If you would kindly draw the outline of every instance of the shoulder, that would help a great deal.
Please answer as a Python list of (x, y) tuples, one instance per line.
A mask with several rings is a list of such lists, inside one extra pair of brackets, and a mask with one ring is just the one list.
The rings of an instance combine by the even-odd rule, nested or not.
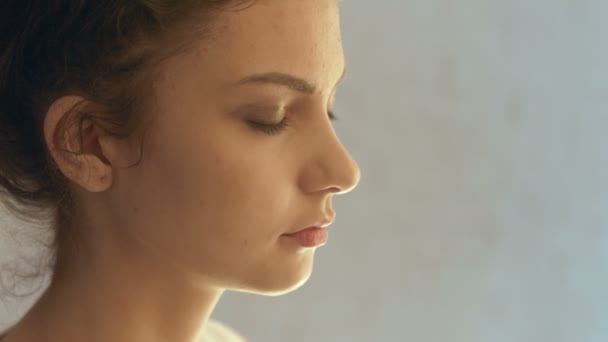
[(227, 325), (219, 321), (213, 319), (209, 319), (207, 323), (206, 332), (206, 336), (211, 337), (212, 341), (223, 342), (250, 342), (235, 330)]

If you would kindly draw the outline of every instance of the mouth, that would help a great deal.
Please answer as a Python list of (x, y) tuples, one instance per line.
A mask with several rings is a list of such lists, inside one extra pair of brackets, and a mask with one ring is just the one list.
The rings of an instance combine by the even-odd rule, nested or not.
[(317, 228), (326, 228), (328, 227), (334, 222), (335, 218), (335, 214), (330, 218), (324, 218), (318, 221), (311, 224), (305, 228), (300, 228), (299, 230), (283, 234), (285, 235), (289, 235), (297, 233), (304, 231), (308, 229)]
[(314, 247), (322, 245), (326, 243), (328, 239), (328, 229), (321, 227), (311, 227), (304, 229), (297, 232), (288, 234), (284, 234), (284, 236), (294, 241), (303, 247)]

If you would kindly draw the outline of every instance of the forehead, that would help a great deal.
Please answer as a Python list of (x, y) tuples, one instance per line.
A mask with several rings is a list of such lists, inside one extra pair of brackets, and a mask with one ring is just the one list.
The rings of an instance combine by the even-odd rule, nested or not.
[(344, 61), (340, 29), (338, 1), (334, 0), (256, 0), (243, 10), (223, 12), (217, 19), (213, 36), (210, 42), (199, 49), (199, 56), (214, 62), (218, 68), (233, 73), (235, 77), (252, 72), (277, 71), (303, 76), (321, 82), (334, 79), (342, 72)]

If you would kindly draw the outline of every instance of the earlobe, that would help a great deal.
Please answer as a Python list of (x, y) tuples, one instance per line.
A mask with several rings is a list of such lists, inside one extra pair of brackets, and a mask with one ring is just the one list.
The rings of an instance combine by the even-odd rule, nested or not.
[(90, 192), (99, 192), (107, 190), (112, 184), (112, 169), (100, 146), (98, 130), (92, 122), (85, 122), (80, 133), (77, 107), (87, 102), (80, 96), (64, 96), (53, 102), (47, 111), (44, 121), (44, 137), (50, 154), (61, 171), (66, 177)]

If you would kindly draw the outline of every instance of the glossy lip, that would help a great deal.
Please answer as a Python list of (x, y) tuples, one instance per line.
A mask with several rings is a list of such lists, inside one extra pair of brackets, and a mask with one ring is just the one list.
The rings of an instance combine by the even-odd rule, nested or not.
[(283, 234), (284, 235), (292, 235), (296, 233), (301, 232), (308, 229), (319, 228), (326, 228), (333, 223), (334, 219), (325, 218), (315, 223), (314, 223), (310, 226), (303, 228), (297, 230), (292, 232)]
[(293, 240), (303, 247), (315, 247), (323, 245), (327, 242), (328, 238), (328, 232), (327, 228), (317, 227), (312, 227), (290, 234), (286, 234), (285, 236)]

